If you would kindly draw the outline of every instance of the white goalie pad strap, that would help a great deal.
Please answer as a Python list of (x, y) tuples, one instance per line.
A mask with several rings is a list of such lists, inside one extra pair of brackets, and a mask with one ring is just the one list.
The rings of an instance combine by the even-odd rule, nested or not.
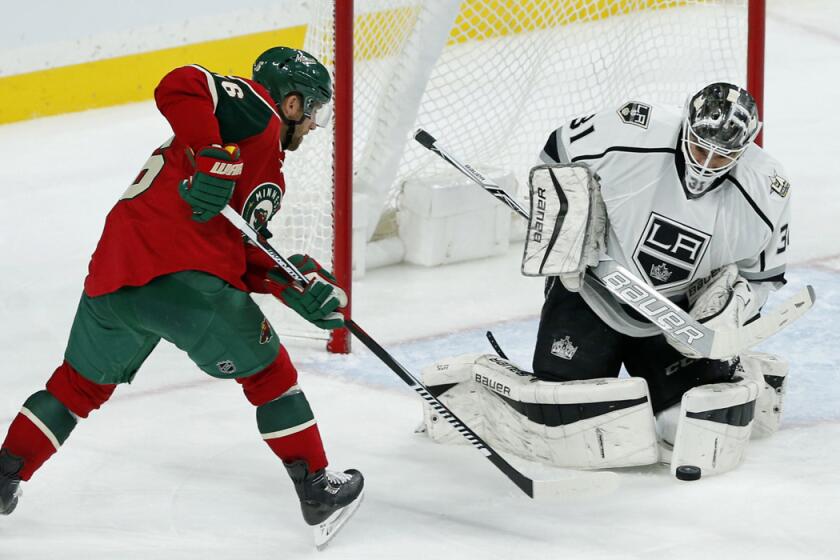
[(704, 385), (690, 389), (683, 395), (671, 459), (671, 472), (675, 475), (677, 467), (685, 465), (699, 467), (703, 477), (727, 472), (737, 467), (743, 460), (751, 434), (756, 400), (759, 392), (759, 386), (751, 379), (742, 378), (734, 382)]
[(600, 192), (600, 186), (589, 168), (581, 164), (536, 165), (530, 172), (529, 181), (531, 208), (529, 224), (522, 264), (522, 274), (526, 276), (562, 276), (564, 284), (576, 282), (579, 290), (580, 276), (586, 268), (597, 265), (601, 251), (605, 248), (606, 212)]
[(564, 382), (541, 381), (507, 361), (492, 355), (485, 355), (477, 359), (474, 370), (475, 381), (486, 390), (478, 392), (485, 439), (491, 444), (525, 458), (559, 467), (597, 469), (651, 464), (659, 460), (653, 417), (646, 382), (640, 378), (622, 379), (612, 378)]
[(754, 380), (760, 389), (756, 400), (755, 413), (751, 437), (755, 439), (770, 436), (778, 430), (782, 415), (787, 376), (789, 370), (787, 362), (780, 357), (772, 354), (756, 352), (746, 352), (741, 355), (736, 370), (736, 375)]

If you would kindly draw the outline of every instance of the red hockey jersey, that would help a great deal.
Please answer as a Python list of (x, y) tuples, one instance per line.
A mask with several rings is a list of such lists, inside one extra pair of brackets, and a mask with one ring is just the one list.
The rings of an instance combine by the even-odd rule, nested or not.
[[(155, 91), (156, 103), (174, 131), (174, 136), (154, 151), (136, 179), (108, 214), (102, 236), (92, 257), (84, 288), (87, 295), (93, 297), (113, 292), (124, 286), (141, 286), (162, 275), (185, 270), (199, 270), (218, 276), (239, 289), (248, 290), (242, 278), (247, 268), (246, 248), (241, 233), (221, 215), (202, 223), (192, 220), (192, 208), (178, 195), (179, 183), (193, 174), (193, 166), (187, 154), (188, 148), (196, 152), (206, 145), (236, 143), (240, 147), (243, 170), (229, 204), (258, 230), (278, 211), (285, 187), (282, 169), (284, 154), (280, 142), (282, 122), (268, 93), (261, 85), (243, 78), (218, 75), (198, 66), (185, 66), (174, 70), (164, 77)], [(247, 251), (257, 260), (257, 251)], [(267, 266), (262, 258), (259, 267)]]

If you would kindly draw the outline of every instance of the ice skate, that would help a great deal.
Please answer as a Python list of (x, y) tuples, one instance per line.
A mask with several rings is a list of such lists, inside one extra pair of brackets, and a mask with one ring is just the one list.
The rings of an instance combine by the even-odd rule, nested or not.
[(0, 451), (0, 514), (5, 515), (11, 514), (17, 505), (20, 494), (20, 478), (19, 473), (23, 465), (23, 460), (9, 453), (5, 448)]
[(309, 473), (305, 461), (296, 461), (285, 465), (301, 502), (301, 508), (304, 519), (313, 529), (316, 548), (321, 551), (332, 539), (355, 512), (363, 498), (364, 478), (358, 470), (351, 469), (341, 473), (329, 471), (322, 469), (314, 473)]

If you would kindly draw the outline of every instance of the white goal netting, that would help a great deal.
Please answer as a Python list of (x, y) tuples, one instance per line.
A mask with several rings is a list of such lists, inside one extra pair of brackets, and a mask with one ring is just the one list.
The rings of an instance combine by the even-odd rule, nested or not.
[[(388, 217), (399, 211), (400, 187), (406, 178), (439, 173), (447, 165), (411, 140), (412, 132), (421, 125), (467, 162), (511, 170), (521, 184), (550, 132), (569, 118), (633, 98), (682, 105), (688, 93), (715, 79), (745, 83), (747, 42), (747, 0), (356, 0), (354, 43), (354, 192), (367, 195), (368, 239), (398, 234)], [(309, 136), (301, 150), (286, 157), (287, 195), (275, 225), (278, 245), (285, 253), (308, 252), (323, 262), (331, 262), (332, 224), (332, 137), (330, 129)], [(320, 0), (301, 3), (311, 11), (305, 48), (329, 66), (332, 62), (332, 1)]]

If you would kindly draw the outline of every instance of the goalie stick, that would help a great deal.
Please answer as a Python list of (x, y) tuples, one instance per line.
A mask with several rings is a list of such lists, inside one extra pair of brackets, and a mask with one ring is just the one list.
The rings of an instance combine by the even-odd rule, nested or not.
[(494, 336), (491, 331), (487, 331), (486, 336), (491, 345), (498, 355), (503, 359), (508, 360), (508, 358), (504, 352)]
[[(462, 421), (436, 397), (411, 373), (405, 368), (357, 324), (351, 318), (345, 318), (345, 327), (410, 387), (416, 392), (442, 417), (527, 495), (532, 498), (542, 498), (563, 493), (569, 486), (568, 482), (549, 480), (535, 480), (526, 476), (509, 463)], [(303, 287), (309, 283), (308, 279), (289, 261), (273, 248), (264, 237), (258, 234), (243, 217), (228, 205), (220, 212), (239, 230), (266, 253), (291, 279)]]
[[(702, 324), (656, 290), (614, 261), (603, 261), (595, 268), (588, 272), (612, 294), (644, 317), (668, 336), (691, 348), (699, 356), (712, 359), (727, 359), (755, 345), (774, 334), (806, 313), (814, 305), (815, 293), (811, 285), (807, 286), (775, 308), (772, 312), (761, 316), (749, 324), (740, 327), (712, 329)], [(421, 128), (416, 131), (414, 137), (417, 142), (439, 156), (524, 218), (530, 220), (529, 213), (495, 182), (486, 178), (471, 166), (460, 161), (439, 144), (433, 136)]]

